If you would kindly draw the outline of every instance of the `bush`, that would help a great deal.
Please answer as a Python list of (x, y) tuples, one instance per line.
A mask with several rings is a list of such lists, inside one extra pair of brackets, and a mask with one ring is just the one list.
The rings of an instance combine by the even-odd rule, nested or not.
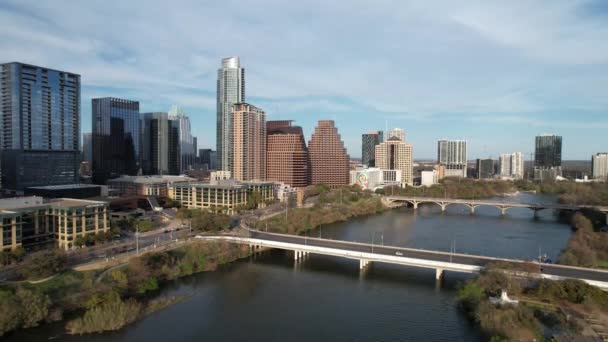
[(72, 320), (65, 326), (69, 334), (82, 334), (107, 331), (115, 331), (133, 322), (139, 317), (141, 310), (141, 305), (136, 301), (132, 299), (124, 301), (116, 294), (108, 301), (86, 311), (83, 317)]

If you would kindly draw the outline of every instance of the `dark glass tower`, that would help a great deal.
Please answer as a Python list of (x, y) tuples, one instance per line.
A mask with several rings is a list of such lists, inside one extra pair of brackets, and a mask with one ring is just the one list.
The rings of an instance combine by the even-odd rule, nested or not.
[(536, 137), (535, 146), (535, 167), (541, 168), (545, 168), (560, 167), (562, 159), (561, 157), (562, 151), (562, 137), (555, 135), (542, 135)]
[(92, 127), (93, 161), (92, 165), (93, 177), (93, 182), (99, 184), (105, 184), (108, 179), (114, 178), (124, 175), (135, 175), (139, 172), (140, 149), (140, 133), (139, 102), (109, 97), (105, 98), (92, 99)]
[(383, 142), (383, 131), (376, 131), (378, 132), (373, 132), (362, 135), (362, 164), (371, 167), (375, 167), (375, 146)]
[(0, 65), (0, 147), (2, 171), (2, 189), (21, 190), (27, 187), (79, 183), (80, 145), (80, 75), (21, 63), (13, 62)]
[(152, 113), (145, 113), (142, 117), (142, 162), (143, 172), (148, 175), (178, 175), (180, 172), (180, 163), (181, 159), (180, 150), (180, 131), (179, 120), (168, 120), (168, 113), (164, 112), (156, 112)]

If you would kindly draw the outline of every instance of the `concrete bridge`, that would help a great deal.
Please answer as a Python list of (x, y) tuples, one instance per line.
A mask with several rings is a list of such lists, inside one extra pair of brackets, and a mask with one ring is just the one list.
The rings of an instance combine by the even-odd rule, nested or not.
[[(214, 236), (197, 236), (198, 239), (211, 240), (218, 240), (249, 245), (254, 252), (262, 248), (273, 248), (293, 251), (295, 261), (305, 257), (311, 253), (316, 254), (340, 257), (358, 260), (361, 269), (366, 268), (371, 262), (379, 262), (432, 269), (435, 269), (436, 279), (441, 279), (445, 271), (472, 273), (480, 272), (486, 265), (492, 262), (502, 261), (515, 264), (531, 264), (527, 261), (499, 258), (407, 248), (333, 240), (269, 233), (253, 230), (249, 230), (245, 236), (226, 235)], [(608, 291), (608, 271), (552, 264), (531, 263), (539, 268), (539, 277), (557, 280), (572, 278), (581, 280)]]
[(443, 213), (448, 205), (463, 205), (469, 208), (471, 214), (475, 213), (476, 208), (480, 206), (490, 206), (495, 207), (500, 210), (501, 215), (505, 215), (507, 211), (512, 208), (527, 208), (534, 211), (535, 216), (538, 211), (546, 209), (555, 210), (577, 211), (583, 209), (593, 209), (607, 214), (607, 224), (608, 222), (608, 207), (604, 206), (578, 205), (554, 204), (528, 203), (507, 202), (483, 200), (452, 199), (446, 198), (434, 198), (406, 196), (384, 196), (383, 201), (387, 204), (402, 202), (410, 204), (416, 210), (420, 204), (434, 204), (440, 206)]

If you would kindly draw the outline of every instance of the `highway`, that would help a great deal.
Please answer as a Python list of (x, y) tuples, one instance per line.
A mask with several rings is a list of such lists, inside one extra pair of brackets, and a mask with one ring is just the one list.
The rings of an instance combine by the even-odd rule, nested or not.
[[(485, 266), (489, 263), (495, 261), (502, 261), (521, 264), (527, 261), (478, 256), (455, 253), (433, 251), (389, 246), (367, 244), (337, 240), (332, 240), (289, 235), (262, 232), (254, 230), (249, 230), (251, 238), (296, 244), (307, 245), (345, 250), (394, 256), (399, 257), (445, 262), (478, 266)], [(567, 266), (554, 264), (534, 263), (539, 266), (542, 274), (553, 276), (608, 282), (608, 271), (585, 268)]]

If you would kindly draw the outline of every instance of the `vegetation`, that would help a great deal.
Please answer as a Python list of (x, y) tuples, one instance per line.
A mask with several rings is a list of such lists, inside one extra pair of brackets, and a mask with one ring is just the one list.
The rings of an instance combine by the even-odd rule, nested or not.
[(359, 190), (361, 189), (357, 187), (345, 187), (331, 190), (325, 186), (316, 186), (311, 194), (316, 198), (316, 203), (314, 207), (310, 208), (297, 208), (288, 211), (287, 216), (280, 215), (261, 221), (255, 223), (256, 228), (276, 232), (294, 234), (299, 234), (307, 230), (313, 229), (322, 225), (336, 222), (345, 221), (352, 217), (374, 214), (386, 210), (379, 197), (374, 196), (372, 192)]
[(45, 250), (28, 255), (18, 269), (19, 274), (24, 278), (30, 280), (36, 280), (46, 278), (61, 272), (65, 270), (67, 260), (64, 251), (58, 250)]
[(144, 233), (150, 231), (154, 229), (153, 223), (149, 220), (144, 220), (133, 217), (129, 217), (128, 219), (123, 219), (118, 222), (118, 226), (121, 230), (132, 231), (132, 232), (139, 231), (140, 233)]
[(231, 228), (232, 226), (232, 220), (230, 216), (223, 213), (216, 213), (211, 211), (200, 209), (192, 209), (180, 208), (175, 216), (182, 221), (189, 220), (191, 225), (192, 229), (200, 231), (216, 231)]
[(119, 235), (118, 229), (113, 229), (106, 232), (100, 232), (96, 234), (92, 233), (85, 236), (78, 236), (74, 241), (74, 246), (79, 247), (87, 246), (91, 246), (103, 244), (113, 240), (115, 236)]
[[(461, 286), (458, 296), (459, 302), (462, 308), (475, 323), (495, 341), (512, 340), (520, 341), (527, 340), (542, 340), (542, 324), (546, 321), (550, 321), (563, 329), (573, 329), (567, 319), (571, 312), (587, 314), (600, 311), (608, 314), (608, 294), (598, 288), (577, 280), (552, 281), (538, 278), (534, 276), (537, 266), (533, 264), (494, 263), (490, 265), (476, 278), (467, 282)], [(520, 301), (518, 305), (505, 304), (501, 305), (496, 305), (489, 301), (490, 296), (499, 296), (502, 290), (506, 290), (511, 298), (517, 297)], [(559, 307), (562, 311), (554, 309)]]
[(577, 212), (572, 219), (572, 226), (575, 231), (570, 239), (566, 248), (560, 256), (559, 263), (572, 266), (593, 267), (598, 267), (605, 266), (608, 259), (608, 234), (606, 233), (595, 231), (592, 221), (581, 212)]
[(513, 192), (518, 189), (513, 181), (484, 180), (445, 178), (438, 184), (428, 187), (389, 187), (375, 191), (380, 194), (427, 197), (448, 198), (475, 199), (501, 196), (507, 193)]
[(142, 309), (142, 305), (134, 299), (122, 300), (117, 293), (112, 292), (110, 298), (102, 303), (87, 310), (83, 316), (68, 322), (65, 329), (71, 334), (83, 334), (96, 332), (111, 331), (117, 330), (135, 321), (139, 316)]
[(6, 250), (0, 252), (0, 266), (7, 265), (18, 262), (22, 261), (25, 256), (25, 249), (20, 246), (15, 249), (10, 251)]
[(568, 204), (591, 205), (608, 205), (608, 183), (579, 183), (567, 181), (563, 181), (559, 182), (527, 183), (518, 183), (520, 186), (525, 187), (530, 190), (534, 190), (541, 193), (557, 195), (560, 203)]
[(57, 313), (51, 310), (51, 303), (48, 296), (38, 291), (33, 290), (20, 286), (13, 290), (0, 290), (0, 336), (9, 331), (19, 328), (36, 327), (40, 322), (53, 320), (57, 317)]

